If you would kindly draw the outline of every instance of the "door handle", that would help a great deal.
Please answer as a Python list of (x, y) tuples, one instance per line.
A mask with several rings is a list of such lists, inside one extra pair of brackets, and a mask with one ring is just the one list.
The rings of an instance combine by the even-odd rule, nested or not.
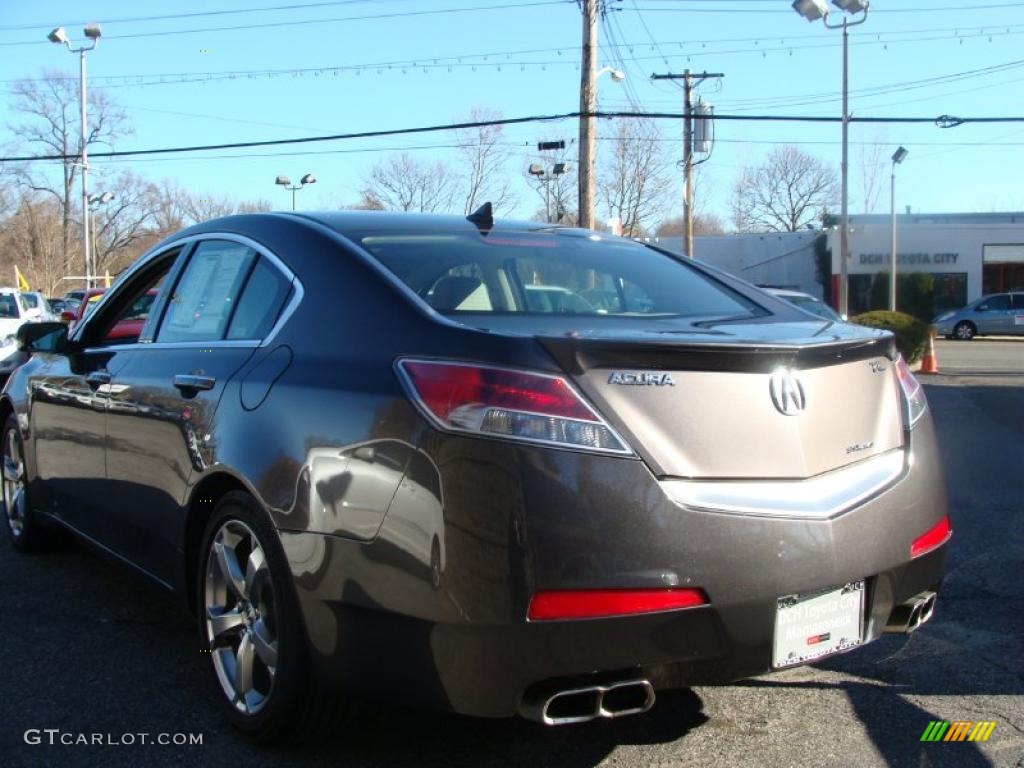
[(174, 386), (184, 392), (190, 390), (194, 392), (204, 390), (212, 390), (216, 383), (216, 379), (212, 377), (202, 375), (186, 374), (179, 374), (174, 376), (173, 381)]
[(95, 390), (104, 385), (109, 384), (112, 379), (112, 377), (110, 373), (104, 370), (97, 370), (86, 375), (85, 380), (88, 385), (91, 388)]

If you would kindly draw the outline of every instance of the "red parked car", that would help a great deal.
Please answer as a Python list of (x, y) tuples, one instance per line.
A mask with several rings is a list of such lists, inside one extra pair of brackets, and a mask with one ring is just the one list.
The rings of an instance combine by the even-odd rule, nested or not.
[[(132, 306), (113, 327), (107, 335), (107, 339), (136, 339), (140, 334), (154, 300), (157, 294), (157, 290), (150, 290), (138, 298)], [(76, 312), (68, 311), (61, 314), (62, 320), (69, 323), (69, 333), (89, 313), (105, 292), (106, 288), (93, 288), (86, 291)]]

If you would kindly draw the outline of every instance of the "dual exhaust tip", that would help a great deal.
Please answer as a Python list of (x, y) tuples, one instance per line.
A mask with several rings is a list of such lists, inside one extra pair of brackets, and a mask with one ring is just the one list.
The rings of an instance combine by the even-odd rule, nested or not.
[(889, 618), (884, 631), (888, 633), (908, 633), (912, 632), (929, 620), (933, 615), (937, 596), (935, 592), (926, 591), (917, 595), (906, 602), (894, 608)]
[(551, 726), (577, 724), (603, 718), (610, 719), (647, 712), (655, 702), (655, 690), (648, 680), (638, 679), (599, 685), (591, 685), (560, 690), (549, 689), (545, 692), (529, 694), (525, 697), (520, 710), (521, 715), (527, 719)]

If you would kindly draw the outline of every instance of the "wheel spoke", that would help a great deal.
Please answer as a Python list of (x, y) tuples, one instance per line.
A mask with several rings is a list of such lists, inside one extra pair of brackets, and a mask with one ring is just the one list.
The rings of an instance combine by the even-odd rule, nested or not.
[(238, 699), (245, 703), (248, 710), (247, 695), (253, 690), (253, 667), (255, 656), (255, 650), (249, 632), (244, 632), (235, 657), (234, 682), (235, 694)]
[(273, 672), (277, 665), (277, 641), (271, 637), (271, 634), (263, 619), (259, 619), (253, 626), (252, 637), (256, 653), (264, 664)]
[(257, 580), (266, 576), (267, 570), (267, 566), (264, 554), (262, 549), (257, 546), (252, 549), (247, 561), (244, 586), (247, 596), (254, 600), (257, 598), (256, 586), (258, 587)]
[(217, 561), (223, 578), (236, 597), (244, 599), (247, 595), (245, 589), (244, 579), (233, 549), (228, 548), (223, 542), (214, 542)]
[(20, 482), (22, 477), (22, 465), (13, 457), (8, 455), (3, 458), (3, 476), (5, 480), (14, 483)]
[(222, 640), (224, 635), (233, 633), (244, 625), (244, 617), (237, 609), (225, 610), (221, 607), (207, 608), (207, 619), (209, 623), (209, 630), (212, 635), (211, 642), (216, 646), (218, 640)]

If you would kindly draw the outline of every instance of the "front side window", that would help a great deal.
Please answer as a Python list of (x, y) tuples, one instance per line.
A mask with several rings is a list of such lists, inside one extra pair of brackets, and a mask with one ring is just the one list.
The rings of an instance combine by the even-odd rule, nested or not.
[(528, 232), (450, 233), (403, 231), (348, 234), (436, 310), (450, 314), (524, 315), (564, 315), (590, 317), (651, 318), (687, 317), (694, 318), (748, 317), (760, 312), (756, 306), (722, 284), (670, 256), (637, 243), (618, 239), (597, 239), (551, 230)]
[(981, 306), (986, 311), (1002, 311), (1010, 309), (1010, 298), (1008, 294), (1001, 294), (992, 297), (982, 303)]
[(208, 240), (200, 243), (194, 251), (170, 298), (156, 341), (161, 342), (218, 341), (223, 338), (242, 287), (257, 256), (253, 248), (236, 242), (223, 240)]
[(1024, 293), (1013, 294), (1012, 301), (1012, 308), (1015, 310), (1024, 310)]

